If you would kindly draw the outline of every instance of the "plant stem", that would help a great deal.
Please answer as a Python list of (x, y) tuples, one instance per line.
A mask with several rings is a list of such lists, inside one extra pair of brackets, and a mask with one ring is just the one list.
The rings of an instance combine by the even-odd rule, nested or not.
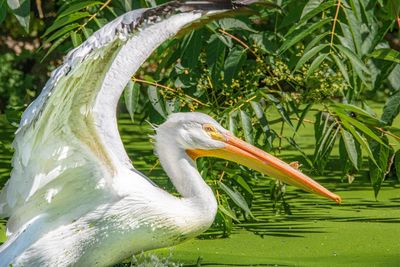
[(341, 0), (338, 0), (335, 16), (333, 22), (331, 34), (330, 44), (330, 48), (331, 50), (333, 46), (333, 42), (335, 31), (336, 25), (339, 12), (341, 5)]
[(393, 134), (392, 133), (385, 130), (381, 128), (377, 127), (374, 128), (376, 129), (382, 133), (390, 136), (399, 141), (400, 141), (400, 137)]
[(258, 60), (260, 60), (259, 56), (243, 41), (237, 37), (229, 33), (222, 29), (219, 29), (219, 33), (220, 31), (221, 33), (226, 35), (233, 39), (243, 46), (246, 50), (250, 51)]
[[(133, 77), (132, 76), (132, 81), (137, 82), (138, 82), (151, 85), (158, 87), (160, 87), (169, 91), (176, 93), (178, 93), (176, 89), (171, 88), (160, 84), (155, 82), (152, 82), (140, 79)], [(201, 101), (194, 98), (190, 96), (185, 94), (186, 97), (199, 104), (205, 106), (209, 106), (208, 104), (201, 102)]]
[(36, 4), (38, 13), (39, 14), (39, 18), (43, 19), (44, 17), (44, 13), (42, 7), (42, 1), (40, 0), (36, 0)]
[(103, 4), (102, 5), (97, 12), (90, 16), (87, 21), (83, 24), (79, 26), (79, 28), (75, 31), (76, 33), (80, 31), (81, 30), (86, 27), (86, 26), (91, 20), (95, 19), (100, 12), (101, 11), (109, 5), (112, 1), (113, 0), (108, 0)]

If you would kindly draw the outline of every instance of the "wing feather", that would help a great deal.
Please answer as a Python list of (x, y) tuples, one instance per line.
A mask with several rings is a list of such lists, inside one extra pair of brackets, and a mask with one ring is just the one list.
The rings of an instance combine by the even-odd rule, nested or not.
[[(77, 167), (86, 168), (90, 176), (79, 176), (82, 181), (92, 180), (98, 182), (107, 178), (107, 183), (112, 183), (112, 172), (116, 169), (115, 160), (111, 160), (110, 152), (101, 141), (96, 129), (92, 111), (92, 105), (98, 91), (101, 87), (108, 69), (126, 36), (120, 35), (121, 21), (136, 21), (145, 10), (135, 10), (118, 18), (97, 32), (79, 47), (69, 53), (66, 57), (63, 64), (55, 70), (39, 96), (27, 109), (23, 115), (13, 143), (15, 151), (12, 161), (13, 170), (10, 178), (0, 196), (0, 216), (9, 217), (14, 214), (35, 196), (43, 200), (43, 195), (38, 195), (37, 191), (50, 190), (54, 185), (54, 181), (64, 179), (63, 172)], [(102, 170), (93, 175), (91, 169)], [(120, 157), (127, 157), (126, 154)], [(108, 187), (110, 191), (113, 187)]]

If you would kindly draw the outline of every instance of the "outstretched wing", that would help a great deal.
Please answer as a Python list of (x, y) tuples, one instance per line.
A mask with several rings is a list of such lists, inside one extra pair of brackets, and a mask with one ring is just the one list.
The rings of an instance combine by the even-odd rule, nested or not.
[[(23, 225), (40, 215), (51, 210), (61, 218), (61, 211), (78, 217), (91, 207), (109, 202), (111, 198), (121, 197), (114, 183), (119, 171), (133, 168), (122, 144), (117, 128), (115, 110), (123, 89), (131, 77), (157, 46), (187, 25), (203, 16), (205, 10), (213, 12), (219, 10), (225, 11), (231, 8), (231, 0), (189, 1), (181, 1), (177, 0), (156, 8), (136, 10), (125, 14), (102, 28), (79, 47), (67, 55), (62, 66), (56, 69), (40, 95), (24, 113), (14, 141), (15, 152), (11, 177), (0, 195), (0, 216), (9, 217), (8, 230), (12, 232), (22, 229)], [(72, 209), (79, 209), (79, 212), (71, 212)]]
[[(48, 207), (54, 197), (64, 195), (77, 196), (77, 200), (84, 195), (90, 196), (96, 199), (95, 195), (112, 197), (114, 193), (110, 184), (118, 168), (133, 168), (123, 148), (118, 132), (112, 134), (119, 147), (114, 147), (104, 142), (97, 129), (111, 126), (116, 121), (103, 122), (103, 125), (98, 125), (93, 110), (95, 100), (110, 66), (117, 54), (126, 36), (123, 32), (123, 23), (131, 23), (139, 19), (145, 10), (137, 10), (118, 18), (96, 33), (78, 48), (70, 52), (66, 57), (63, 64), (54, 71), (39, 97), (32, 103), (24, 113), (13, 144), (15, 152), (12, 162), (13, 168), (10, 179), (1, 193), (0, 215), (10, 217), (9, 231), (17, 230), (25, 222)], [(34, 208), (26, 203), (36, 203)]]

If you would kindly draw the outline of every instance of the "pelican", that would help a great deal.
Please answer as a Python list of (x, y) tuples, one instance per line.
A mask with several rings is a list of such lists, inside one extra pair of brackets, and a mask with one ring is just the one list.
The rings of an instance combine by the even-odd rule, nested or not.
[(125, 151), (117, 128), (116, 111), (118, 101), (127, 83), (140, 66), (161, 43), (177, 34), (183, 28), (201, 18), (230, 11), (255, 1), (208, 0), (204, 1), (177, 0), (154, 8), (134, 10), (119, 17), (102, 28), (66, 56), (62, 65), (55, 70), (39, 96), (24, 112), (13, 143), (16, 152), (13, 157), (11, 177), (0, 194), (0, 216), (9, 218), (7, 224), (7, 241), (0, 247), (0, 266), (109, 266), (142, 251), (173, 245), (199, 234), (207, 229), (213, 221), (217, 210), (217, 204), (212, 191), (197, 171), (195, 161), (199, 157), (216, 157), (234, 161), (288, 183), (339, 202), (341, 198), (299, 171), (269, 154), (237, 138), (209, 116), (199, 113), (175, 113), (156, 129), (155, 148), (162, 166), (181, 196), (175, 197), (155, 185), (133, 167)]

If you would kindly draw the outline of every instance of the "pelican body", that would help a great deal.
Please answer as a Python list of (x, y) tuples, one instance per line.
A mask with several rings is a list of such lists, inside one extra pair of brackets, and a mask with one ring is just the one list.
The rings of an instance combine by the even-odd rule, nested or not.
[(340, 198), (289, 165), (258, 149), (238, 139), (207, 115), (199, 113), (179, 113), (171, 115), (156, 131), (155, 149), (163, 167), (181, 196), (175, 197), (156, 186), (134, 168), (124, 149), (117, 127), (116, 110), (119, 98), (131, 77), (158, 46), (186, 26), (204, 17), (224, 13), (253, 1), (233, 3), (229, 0), (185, 1), (178, 0), (154, 8), (134, 10), (119, 17), (102, 28), (66, 56), (62, 65), (55, 70), (39, 96), (24, 112), (13, 143), (16, 152), (13, 157), (11, 177), (0, 194), (0, 217), (8, 217), (7, 230), (8, 239), (0, 248), (0, 266), (109, 266), (142, 251), (173, 245), (204, 232), (212, 223), (217, 210), (217, 204), (212, 191), (199, 174), (196, 168), (195, 159), (203, 156), (212, 156), (232, 160), (297, 186), (340, 202)]

